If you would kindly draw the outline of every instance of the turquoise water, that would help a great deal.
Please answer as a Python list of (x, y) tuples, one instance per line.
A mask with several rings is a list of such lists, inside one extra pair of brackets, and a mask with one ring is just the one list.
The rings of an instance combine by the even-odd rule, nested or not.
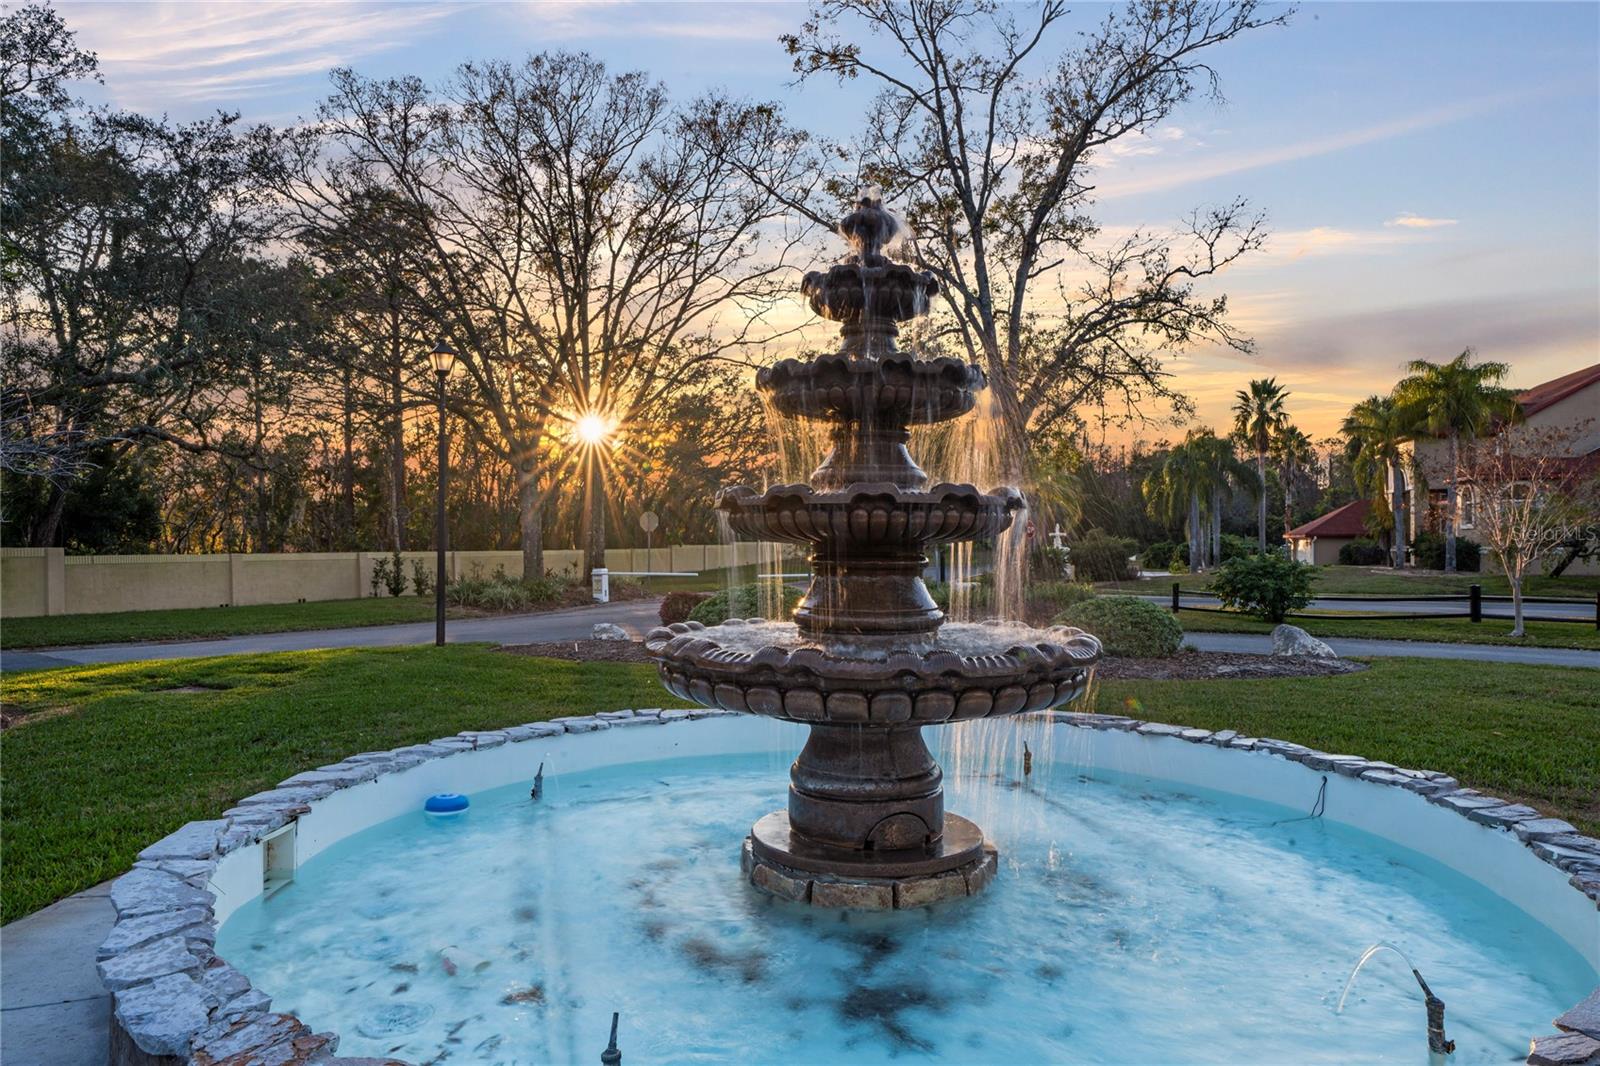
[(522, 785), (474, 795), (471, 812), (448, 822), (407, 815), (352, 837), (307, 863), (281, 892), (243, 907), (220, 932), (217, 951), (315, 1029), (341, 1032), (341, 1055), (393, 1055), (415, 1063), (594, 1063), (604, 1047), (612, 1011), (621, 1011), (620, 1045), (627, 1063), (873, 1062), (1426, 1063), (1424, 1012), (1411, 975), (1386, 951), (1362, 970), (1342, 1016), (1333, 1010), (1351, 967), (1369, 945), (1383, 940), (1403, 949), (1448, 1006), (1447, 1029), (1459, 1045), (1451, 1063), (1508, 1063), (1525, 1057), (1529, 1038), (1591, 989), (1597, 975), (1552, 933), (1474, 883), (1417, 854), (1284, 808), (1041, 760), (1026, 785), (999, 775), (950, 775), (951, 809), (977, 816), (1002, 850), (1001, 876), (983, 897), (924, 911), (843, 915), (775, 901), (751, 890), (738, 878), (738, 845), (754, 819), (784, 803), (786, 759), (764, 755), (640, 763), (551, 779), (537, 804)]

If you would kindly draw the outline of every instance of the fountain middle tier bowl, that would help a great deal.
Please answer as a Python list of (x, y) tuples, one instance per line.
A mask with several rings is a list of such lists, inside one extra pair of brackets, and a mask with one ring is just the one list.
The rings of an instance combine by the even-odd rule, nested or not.
[(927, 724), (996, 717), (1041, 710), (1073, 701), (1082, 693), (1102, 648), (1097, 638), (1069, 626), (1038, 628), (1009, 623), (948, 623), (932, 639), (911, 647), (822, 643), (805, 638), (793, 623), (732, 619), (716, 627), (688, 621), (654, 629), (645, 638), (646, 650), (657, 660), (663, 684), (676, 695), (709, 706), (793, 721), (864, 725)]
[(920, 492), (881, 482), (857, 482), (836, 491), (818, 491), (804, 484), (780, 485), (761, 492), (742, 485), (722, 490), (717, 497), (717, 507), (727, 515), (733, 531), (758, 539), (831, 546), (843, 551), (914, 550), (924, 545), (990, 538), (1006, 530), (1024, 501), (1016, 489), (1000, 488), (985, 494), (972, 485), (940, 483)]
[(808, 360), (785, 359), (757, 373), (757, 388), (768, 395), (777, 412), (787, 416), (834, 422), (876, 421), (904, 426), (932, 424), (955, 418), (974, 409), (977, 393), (987, 385), (981, 368), (957, 358), (918, 359), (910, 355), (860, 356), (833, 353)]

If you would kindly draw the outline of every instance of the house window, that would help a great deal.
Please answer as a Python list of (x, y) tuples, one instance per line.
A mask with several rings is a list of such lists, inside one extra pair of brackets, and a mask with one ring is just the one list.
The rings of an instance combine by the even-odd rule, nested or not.
[(1459, 523), (1464, 528), (1471, 528), (1475, 521), (1475, 490), (1470, 487), (1462, 487), (1459, 491), (1458, 503)]

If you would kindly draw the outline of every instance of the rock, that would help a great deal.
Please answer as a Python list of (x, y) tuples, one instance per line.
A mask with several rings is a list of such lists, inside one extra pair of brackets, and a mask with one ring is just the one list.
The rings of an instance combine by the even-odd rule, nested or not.
[(199, 979), (203, 987), (221, 1003), (225, 1003), (238, 997), (251, 989), (251, 985), (247, 977), (221, 958), (213, 958)]
[(1545, 840), (1564, 835), (1577, 833), (1576, 828), (1564, 820), (1553, 818), (1535, 818), (1518, 822), (1512, 828), (1516, 836), (1523, 841)]
[(227, 823), (223, 820), (189, 822), (172, 833), (142, 850), (138, 855), (140, 860), (155, 861), (165, 859), (181, 859), (200, 860), (212, 858), (216, 853), (219, 836)]
[(591, 716), (566, 716), (550, 719), (552, 723), (560, 725), (567, 733), (585, 733), (610, 728), (610, 722), (600, 720)]
[(265, 1014), (218, 1021), (195, 1035), (193, 1061), (198, 1066), (219, 1066), (223, 1063), (298, 1063), (306, 1060), (294, 1056), (295, 1044), (312, 1036), (310, 1030), (294, 1016), (289, 1014)]
[(137, 867), (115, 881), (110, 892), (110, 899), (120, 919), (191, 907), (210, 908), (215, 898), (210, 892), (197, 888), (170, 874), (146, 867)]
[(603, 720), (613, 721), (634, 718), (634, 711), (630, 710), (621, 710), (599, 712), (594, 716)]
[(1528, 806), (1517, 804), (1506, 804), (1500, 807), (1471, 809), (1467, 813), (1469, 818), (1474, 821), (1497, 828), (1509, 828), (1516, 823), (1539, 818), (1539, 812)]
[[(888, 910), (894, 907), (894, 887), (888, 883), (879, 883), (816, 880), (811, 884), (811, 900), (814, 905), (832, 908), (875, 910)], [(758, 867), (758, 873), (765, 867)]]
[(1301, 628), (1285, 624), (1280, 624), (1274, 628), (1271, 635), (1272, 641), (1272, 654), (1276, 656), (1337, 659), (1337, 655), (1327, 643), (1311, 635)]
[(1215, 746), (1224, 747), (1228, 746), (1239, 734), (1235, 730), (1222, 730), (1214, 732), (1207, 738), (1206, 742)]
[(135, 987), (116, 991), (114, 998), (114, 1016), (138, 1047), (147, 1054), (187, 1058), (192, 1035), (207, 1025), (209, 1012), (217, 1003), (189, 974), (172, 974)]
[(896, 909), (905, 909), (926, 906), (947, 900), (965, 898), (967, 894), (966, 878), (958, 870), (948, 873), (926, 877), (913, 878), (896, 883), (894, 901)]
[(812, 886), (810, 881), (791, 877), (762, 862), (756, 861), (750, 875), (751, 883), (768, 893), (797, 902), (803, 902), (807, 900)]
[(518, 742), (538, 738), (543, 738), (561, 735), (564, 731), (561, 726), (545, 722), (531, 723), (510, 728), (504, 731), (511, 742)]
[(314, 802), (327, 796), (338, 790), (336, 785), (320, 784), (276, 788), (248, 796), (238, 801), (235, 808), (257, 806), (266, 807), (289, 808)]
[(1596, 988), (1581, 1002), (1557, 1018), (1554, 1023), (1558, 1029), (1581, 1033), (1595, 1039), (1600, 1039), (1600, 988)]
[(659, 720), (664, 723), (676, 721), (689, 720), (694, 716), (694, 712), (687, 709), (670, 709), (659, 712)]
[(1462, 789), (1427, 797), (1429, 801), (1456, 811), (1465, 815), (1470, 811), (1505, 806), (1505, 801), (1478, 793), (1473, 790)]
[(1600, 1066), (1600, 1041), (1581, 1033), (1566, 1033), (1559, 1035), (1539, 1037), (1533, 1041), (1531, 1053), (1526, 1061), (1530, 1066)]
[(1184, 727), (1160, 723), (1145, 722), (1137, 726), (1135, 731), (1141, 734), (1156, 736), (1180, 736), (1184, 731)]
[(621, 627), (612, 623), (598, 623), (592, 626), (591, 639), (606, 641), (627, 641), (631, 639), (628, 633)]
[(1365, 766), (1367, 761), (1358, 756), (1313, 752), (1306, 755), (1301, 761), (1309, 768), (1320, 771), (1329, 772), (1336, 772), (1342, 767)]
[(180, 935), (172, 935), (100, 961), (97, 967), (102, 982), (109, 990), (116, 991), (148, 982), (160, 977), (180, 973), (198, 976), (203, 960), (195, 955), (186, 939)]
[(181, 933), (187, 941), (215, 942), (215, 930), (211, 923), (212, 914), (209, 909), (201, 907), (189, 907), (184, 909), (157, 912), (119, 920), (97, 950), (97, 959), (105, 959), (142, 947), (159, 939)]
[[(152, 868), (172, 874), (197, 887), (204, 888), (215, 869), (215, 860), (161, 860), (157, 861), (137, 860), (134, 865)], [(219, 855), (225, 852), (225, 848), (219, 843), (218, 849)], [(225, 830), (223, 838), (227, 835)]]
[(975, 865), (964, 871), (969, 895), (977, 895), (994, 879), (998, 870), (998, 853), (992, 846), (985, 845), (984, 857)]
[(474, 742), (474, 750), (486, 750), (506, 744), (510, 739), (508, 733), (502, 730), (494, 731), (465, 731), (457, 735)]

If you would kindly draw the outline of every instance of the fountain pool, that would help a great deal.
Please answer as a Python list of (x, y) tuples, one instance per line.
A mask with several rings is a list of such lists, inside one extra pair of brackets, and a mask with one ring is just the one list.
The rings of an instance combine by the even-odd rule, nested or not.
[[(1365, 967), (1341, 1015), (1334, 1011), (1352, 967), (1371, 943), (1399, 945), (1448, 1005), (1455, 1063), (1505, 1063), (1526, 1054), (1528, 1038), (1595, 984), (1593, 963), (1539, 920), (1446, 863), (1361, 830), (1360, 795), (1369, 791), (1413, 812), (1387, 821), (1394, 828), (1436, 815), (1459, 823), (1491, 865), (1507, 833), (1486, 829), (1401, 790), (1334, 778), (1323, 818), (1305, 818), (1319, 775), (1263, 752), (1196, 751), (1209, 759), (1252, 763), (1251, 778), (1265, 783), (1288, 771), (1281, 804), (1204, 788), (1196, 774), (1150, 753), (1206, 747), (1169, 739), (1076, 730), (1031, 717), (941, 729), (947, 788), (1000, 845), (1002, 872), (983, 898), (882, 913), (814, 909), (756, 893), (728, 874), (730, 842), (779, 796), (800, 727), (746, 718), (564, 738), (517, 757), (529, 765), (549, 757), (542, 800), (530, 801), (526, 780), (478, 793), (464, 818), (432, 820), (417, 810), (339, 837), (308, 819), (307, 839), (326, 843), (271, 897), (222, 894), (217, 952), (314, 1029), (339, 1030), (341, 1055), (393, 1056), (409, 1062), (582, 1062), (597, 1058), (616, 1010), (625, 1062), (702, 1062), (791, 1061), (1427, 1062), (1422, 1002), (1411, 974), (1387, 952)], [(503, 747), (393, 775), (432, 788), (451, 763), (494, 760), (500, 770), (466, 780), (505, 781), (513, 752)], [(1034, 751), (1032, 775), (1021, 779), (1021, 741)], [(605, 749), (608, 755), (573, 759), (562, 751)]]

